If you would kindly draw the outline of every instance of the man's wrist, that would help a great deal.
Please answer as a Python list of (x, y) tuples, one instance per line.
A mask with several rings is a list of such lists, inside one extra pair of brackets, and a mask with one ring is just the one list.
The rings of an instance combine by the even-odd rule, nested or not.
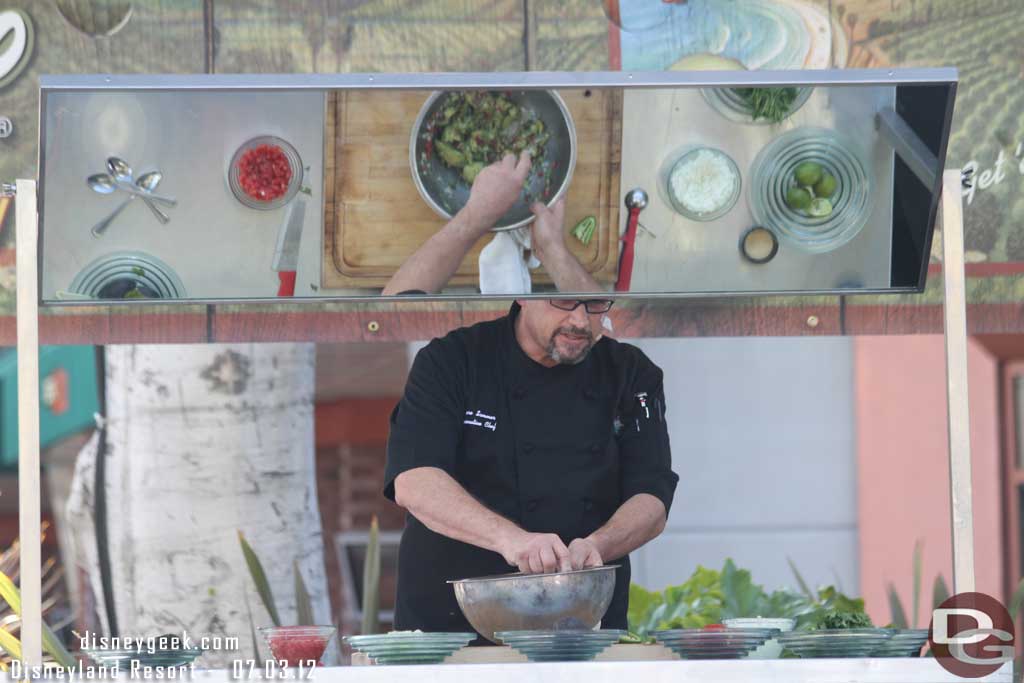
[(591, 544), (595, 547), (602, 558), (606, 558), (607, 557), (605, 545), (601, 533), (601, 529), (598, 529), (583, 539), (585, 541)]
[(495, 535), (495, 546), (494, 550), (501, 554), (507, 559), (510, 552), (519, 545), (518, 540), (527, 532), (522, 529), (509, 520), (502, 519), (502, 523), (497, 531)]
[(456, 215), (468, 236), (478, 238), (488, 231), (493, 225), (495, 221), (490, 218), (471, 204), (467, 203)]

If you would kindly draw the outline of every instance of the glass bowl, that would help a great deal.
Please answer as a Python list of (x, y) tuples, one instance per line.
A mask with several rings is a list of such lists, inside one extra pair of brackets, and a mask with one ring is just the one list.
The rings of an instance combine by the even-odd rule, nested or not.
[(155, 649), (152, 653), (147, 649), (125, 648), (119, 649), (83, 647), (81, 651), (97, 664), (101, 666), (113, 667), (117, 666), (123, 669), (128, 669), (133, 662), (138, 662), (140, 666), (158, 668), (174, 668), (188, 665), (203, 654), (203, 650), (197, 647), (188, 647)]
[[(765, 119), (754, 119), (752, 111), (744, 98), (737, 92), (738, 88), (720, 87), (714, 88), (702, 88), (701, 93), (705, 100), (715, 111), (728, 120), (736, 123), (752, 125), (776, 125), (776, 122)], [(814, 87), (798, 87), (796, 97), (783, 120), (795, 114), (808, 100), (814, 89)]]
[(335, 626), (325, 625), (316, 625), (312, 626), (287, 626), (261, 627), (259, 630), (266, 641), (275, 659), (286, 662), (288, 666), (297, 666), (310, 660), (319, 661), (336, 630)]
[(478, 637), (475, 632), (440, 632), (402, 631), (383, 634), (349, 636), (344, 639), (353, 649), (366, 655), (379, 665), (435, 664), (443, 662), (446, 658), (466, 646)]
[[(719, 149), (705, 146), (695, 146), (686, 148), (667, 158), (661, 169), (659, 187), (661, 193), (674, 211), (691, 220), (702, 222), (712, 221), (728, 213), (735, 205), (741, 193), (742, 185), (742, 178), (739, 170), (733, 159)], [(703, 212), (697, 211), (683, 204), (673, 191), (671, 178), (676, 169), (693, 160), (702, 153), (708, 153), (726, 162), (735, 179), (733, 188), (725, 202), (715, 209)]]
[[(280, 138), (272, 136), (260, 136), (244, 142), (233, 155), (227, 170), (228, 184), (235, 197), (244, 205), (250, 208), (262, 210), (270, 210), (278, 208), (288, 203), (300, 189), (303, 180), (304, 170), (301, 158), (295, 148), (288, 142)], [(262, 145), (275, 146), (283, 152), (288, 161), (291, 171), (291, 175), (287, 189), (283, 195), (269, 201), (260, 200), (249, 195), (241, 188), (238, 164), (245, 153)]]
[[(748, 201), (756, 224), (771, 228), (784, 240), (793, 246), (809, 253), (825, 253), (839, 248), (854, 238), (866, 224), (873, 208), (872, 183), (858, 146), (850, 139), (832, 130), (812, 127), (801, 127), (777, 137), (760, 151), (751, 166), (749, 181)], [(793, 172), (799, 164), (809, 161), (818, 163), (837, 179), (837, 188), (831, 199), (833, 210), (829, 216), (814, 217), (789, 207), (785, 200), (786, 192), (796, 184)]]

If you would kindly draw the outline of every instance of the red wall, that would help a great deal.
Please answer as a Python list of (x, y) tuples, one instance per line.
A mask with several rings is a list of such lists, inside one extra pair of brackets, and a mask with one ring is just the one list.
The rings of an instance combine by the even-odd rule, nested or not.
[[(882, 625), (891, 620), (886, 586), (894, 584), (911, 620), (912, 558), (915, 541), (923, 539), (923, 571), (919, 625), (927, 627), (934, 577), (941, 572), (952, 592), (952, 574), (944, 344), (941, 336), (920, 336), (857, 337), (854, 344), (856, 431), (857, 436), (861, 590), (873, 621)], [(998, 409), (999, 377), (997, 360), (972, 339), (969, 350), (969, 385), (974, 517), (976, 588), (1003, 600), (1002, 556), (999, 416)]]

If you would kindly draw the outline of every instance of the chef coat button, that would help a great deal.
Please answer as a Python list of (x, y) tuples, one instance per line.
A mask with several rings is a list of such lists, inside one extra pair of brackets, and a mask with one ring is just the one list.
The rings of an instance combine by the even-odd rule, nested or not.
[(522, 400), (525, 396), (525, 391), (522, 389), (515, 389), (512, 393), (512, 397), (517, 400)]
[(526, 506), (528, 511), (535, 511), (538, 506), (538, 501), (536, 500), (531, 500), (527, 502), (527, 506)]
[(591, 511), (593, 508), (593, 502), (590, 500), (584, 500), (584, 507), (585, 511)]
[(523, 445), (523, 451), (526, 453), (530, 453), (532, 452), (534, 448), (533, 444), (529, 443), (527, 443)]
[(600, 445), (596, 443), (591, 445), (590, 450), (592, 453), (596, 454), (600, 452)]

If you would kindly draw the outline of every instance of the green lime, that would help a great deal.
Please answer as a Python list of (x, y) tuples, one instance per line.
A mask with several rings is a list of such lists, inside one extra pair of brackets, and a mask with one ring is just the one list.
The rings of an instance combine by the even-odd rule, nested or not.
[(815, 217), (827, 217), (832, 213), (833, 209), (832, 203), (827, 199), (823, 197), (819, 197), (812, 200), (808, 209), (807, 210), (809, 215)]
[(829, 198), (834, 194), (837, 188), (837, 181), (835, 177), (827, 172), (825, 172), (817, 183), (814, 183), (813, 190), (816, 197)]
[(798, 184), (805, 187), (812, 187), (822, 178), (823, 170), (820, 164), (813, 162), (802, 162), (796, 168), (794, 172), (794, 176)]
[(807, 209), (810, 205), (812, 201), (811, 195), (806, 189), (799, 187), (791, 187), (787, 192), (785, 200), (787, 205), (791, 208), (797, 210)]

